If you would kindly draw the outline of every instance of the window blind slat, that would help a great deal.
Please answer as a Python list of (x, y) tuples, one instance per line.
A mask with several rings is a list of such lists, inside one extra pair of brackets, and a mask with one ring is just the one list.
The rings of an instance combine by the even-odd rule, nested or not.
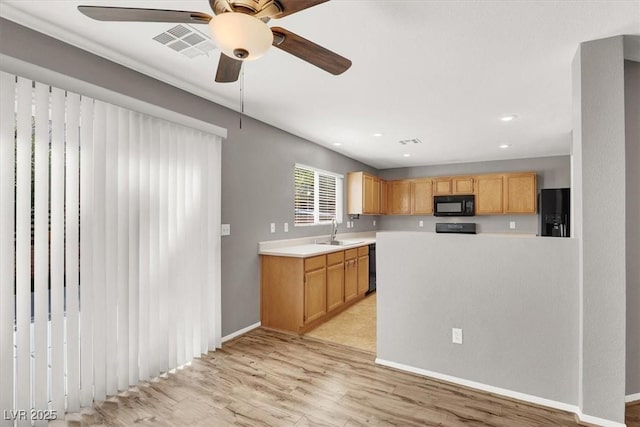
[[(158, 199), (159, 207), (158, 211), (159, 235), (158, 253), (159, 307), (158, 318), (159, 322), (159, 334), (166, 335), (168, 328), (168, 309), (169, 301), (168, 288), (169, 284), (168, 251), (168, 166), (169, 123), (162, 121), (159, 144), (159, 190)], [(159, 371), (162, 373), (168, 371), (169, 367), (168, 354), (169, 356), (168, 341), (165, 339), (160, 341), (158, 348), (159, 365)]]
[[(30, 369), (31, 289), (31, 198), (32, 110), (31, 105), (32, 99), (31, 82), (22, 78), (18, 78), (17, 89), (16, 168), (16, 350), (17, 354), (16, 381), (16, 408), (21, 409), (31, 408), (30, 393), (31, 376)], [(17, 425), (29, 425), (30, 423), (21, 420)]]
[[(194, 355), (193, 351), (194, 327), (192, 305), (194, 301), (193, 289), (194, 275), (194, 268), (193, 257), (184, 257), (187, 268), (184, 273), (186, 283), (185, 292), (186, 300), (183, 308), (185, 312), (184, 318), (185, 322), (184, 326), (185, 330), (185, 356), (187, 360), (191, 360)], [(193, 240), (193, 222), (194, 218), (193, 205), (193, 148), (190, 143), (185, 149), (185, 214), (184, 218), (185, 222), (184, 229), (188, 240), (184, 242), (186, 248)], [(183, 130), (184, 139), (192, 138), (192, 132), (188, 130)]]
[(149, 279), (150, 269), (149, 265), (150, 247), (149, 205), (150, 165), (149, 159), (150, 153), (151, 123), (149, 118), (143, 116), (140, 143), (140, 176), (139, 189), (140, 199), (140, 218), (139, 267), (140, 280), (139, 287), (139, 370), (139, 380), (149, 380), (149, 366), (150, 340), (149, 333), (150, 329), (149, 320)]
[(129, 112), (118, 107), (118, 144), (117, 167), (117, 280), (117, 390), (127, 390), (129, 383), (129, 274), (129, 161), (130, 157), (129, 140)]
[(65, 204), (65, 234), (65, 249), (66, 307), (66, 337), (67, 349), (66, 353), (67, 391), (67, 411), (72, 412), (80, 411), (79, 344), (79, 250), (78, 246), (79, 234), (79, 138), (80, 98), (78, 94), (67, 93), (66, 133)]
[(129, 132), (130, 137), (129, 146), (129, 259), (129, 325), (128, 329), (129, 339), (129, 385), (134, 385), (138, 383), (139, 375), (139, 366), (138, 362), (139, 352), (139, 289), (140, 273), (139, 269), (140, 229), (140, 192), (139, 188), (140, 178), (140, 149), (141, 127), (141, 116), (137, 113), (129, 112), (130, 123)]
[(213, 294), (211, 300), (214, 306), (209, 312), (210, 331), (209, 346), (210, 350), (221, 347), (221, 263), (221, 239), (220, 235), (221, 213), (220, 205), (218, 201), (221, 199), (221, 181), (220, 177), (221, 163), (221, 144), (215, 143), (214, 138), (210, 136), (207, 146), (208, 150), (208, 165), (207, 169), (208, 173), (209, 208), (207, 217), (209, 221), (208, 228), (208, 234), (209, 242), (208, 247), (209, 253), (209, 257), (207, 261), (208, 271), (208, 283), (212, 283), (212, 290)]
[(51, 132), (52, 136), (51, 149), (51, 241), (50, 248), (51, 300), (51, 332), (50, 336), (51, 356), (51, 396), (52, 408), (63, 414), (65, 405), (64, 368), (65, 364), (64, 355), (64, 311), (65, 307), (64, 272), (64, 206), (65, 132), (65, 92), (59, 89), (52, 88), (51, 92), (52, 102), (52, 119)]
[(106, 322), (105, 300), (106, 296), (106, 259), (105, 229), (106, 217), (105, 194), (106, 164), (105, 160), (106, 152), (106, 104), (96, 100), (94, 106), (93, 188), (93, 305), (93, 333), (94, 377), (94, 400), (100, 401), (106, 398)]
[(194, 358), (201, 356), (201, 337), (202, 325), (201, 321), (202, 281), (202, 270), (203, 264), (201, 259), (202, 251), (201, 238), (202, 234), (201, 221), (200, 188), (201, 184), (200, 179), (200, 154), (201, 136), (199, 132), (191, 132), (192, 147), (191, 151), (192, 173), (192, 221), (191, 225), (192, 243), (194, 245), (195, 253), (192, 262), (193, 267), (192, 272), (193, 276), (192, 293), (193, 339), (192, 350)]
[(15, 301), (14, 288), (15, 261), (14, 242), (14, 216), (15, 200), (14, 196), (15, 170), (14, 132), (15, 116), (15, 76), (0, 72), (0, 130), (0, 408), (15, 409), (14, 400), (14, 361), (13, 357), (14, 345), (14, 305)]
[(107, 103), (106, 114), (106, 146), (105, 205), (106, 211), (105, 232), (106, 254), (105, 264), (106, 270), (106, 298), (105, 302), (106, 318), (106, 395), (114, 395), (117, 391), (117, 294), (118, 290), (117, 281), (117, 239), (118, 235), (117, 224), (118, 203), (117, 194), (117, 187), (118, 123), (117, 107)]
[(80, 195), (81, 223), (82, 231), (80, 237), (80, 281), (81, 285), (80, 296), (81, 380), (81, 406), (90, 406), (93, 400), (93, 328), (94, 296), (93, 291), (94, 287), (93, 278), (93, 232), (94, 228), (93, 217), (93, 199), (94, 195), (93, 178), (94, 171), (93, 150), (93, 99), (82, 96), (81, 101), (81, 158)]
[(178, 284), (178, 267), (176, 259), (178, 253), (177, 242), (177, 221), (176, 217), (177, 211), (177, 150), (176, 129), (175, 125), (169, 124), (169, 146), (168, 157), (169, 161), (168, 170), (168, 243), (167, 260), (169, 283), (168, 292), (171, 303), (168, 307), (168, 312), (167, 316), (168, 320), (168, 354), (169, 366), (178, 366), (177, 355), (176, 303), (180, 295), (180, 290)]
[(160, 374), (159, 363), (159, 284), (160, 280), (159, 275), (159, 214), (158, 216), (159, 205), (158, 201), (159, 195), (159, 160), (158, 149), (160, 138), (160, 133), (159, 122), (153, 118), (151, 121), (151, 143), (149, 147), (149, 254), (149, 322), (150, 350), (148, 355), (149, 359), (149, 374), (150, 378), (156, 377)]
[[(176, 193), (176, 231), (177, 235), (176, 244), (176, 253), (174, 259), (174, 267), (178, 279), (176, 283), (180, 282), (180, 278), (185, 279), (186, 268), (185, 263), (187, 260), (185, 254), (186, 245), (185, 230), (185, 157), (185, 151), (186, 149), (184, 144), (177, 144)], [(187, 362), (185, 348), (186, 348), (185, 325), (186, 292), (183, 290), (177, 290), (176, 307), (174, 311), (176, 319), (176, 330), (177, 364), (179, 366)], [(181, 127), (176, 127), (176, 133), (177, 141), (184, 140), (184, 133)]]
[(49, 135), (49, 87), (38, 82), (35, 87), (35, 125), (34, 218), (34, 380), (34, 408), (38, 410), (48, 410), (48, 334), (49, 288), (48, 284), (49, 276)]

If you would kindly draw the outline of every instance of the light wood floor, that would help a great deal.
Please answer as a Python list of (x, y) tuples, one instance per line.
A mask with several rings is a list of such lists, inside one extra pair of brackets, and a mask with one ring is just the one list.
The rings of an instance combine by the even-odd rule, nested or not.
[(305, 334), (306, 336), (345, 345), (374, 353), (376, 353), (376, 324), (377, 320), (376, 301), (376, 293), (372, 293), (348, 309), (326, 322)]
[(67, 426), (94, 425), (119, 426), (271, 426), (463, 426), (578, 426), (572, 414), (536, 406), (393, 370), (375, 364), (371, 353), (309, 338), (257, 329), (226, 344), (221, 349), (193, 362), (191, 366), (153, 382), (143, 384), (134, 390), (95, 405), (95, 410), (84, 410), (77, 422), (66, 422)]

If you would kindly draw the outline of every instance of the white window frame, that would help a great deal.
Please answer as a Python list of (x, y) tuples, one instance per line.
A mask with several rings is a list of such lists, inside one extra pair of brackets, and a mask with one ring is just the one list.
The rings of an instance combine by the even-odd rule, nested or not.
[(343, 212), (344, 176), (340, 174), (333, 172), (302, 164), (296, 163), (294, 166), (294, 198), (295, 196), (295, 170), (299, 168), (309, 170), (314, 172), (314, 223), (296, 223), (295, 216), (295, 199), (294, 202), (294, 227), (304, 227), (330, 224), (330, 221), (319, 221), (319, 174), (336, 177), (336, 191), (335, 195), (336, 211), (336, 220), (338, 224), (342, 224), (343, 220)]

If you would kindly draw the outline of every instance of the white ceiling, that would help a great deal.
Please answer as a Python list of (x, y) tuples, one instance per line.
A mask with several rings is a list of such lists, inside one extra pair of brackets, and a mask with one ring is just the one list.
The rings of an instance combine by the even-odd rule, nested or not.
[[(268, 24), (281, 26), (353, 60), (353, 66), (343, 75), (333, 76), (277, 49), (271, 49), (262, 59), (244, 64), (244, 109), (246, 114), (378, 168), (382, 168), (569, 154), (571, 126), (571, 62), (580, 42), (623, 34), (640, 34), (640, 0), (610, 1), (503, 1), (333, 0)], [(39, 0), (0, 0), (0, 15), (239, 111), (240, 105), (240, 83), (218, 84), (213, 81), (219, 52), (190, 59), (151, 39), (175, 25), (171, 24), (97, 22), (77, 12), (79, 4), (189, 10), (211, 13), (208, 1), (120, 0)], [(519, 116), (507, 124), (499, 119), (508, 113)], [(418, 138), (423, 143), (402, 145), (397, 141)], [(206, 34), (207, 26), (196, 26)], [(498, 148), (502, 144), (510, 144), (508, 149)]]

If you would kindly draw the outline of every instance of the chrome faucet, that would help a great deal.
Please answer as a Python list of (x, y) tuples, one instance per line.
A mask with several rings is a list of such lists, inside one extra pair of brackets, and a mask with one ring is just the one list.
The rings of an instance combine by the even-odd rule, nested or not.
[(332, 220), (331, 225), (332, 223), (332, 229), (330, 239), (331, 242), (335, 241), (337, 233), (338, 225), (337, 221), (335, 217), (333, 217)]

